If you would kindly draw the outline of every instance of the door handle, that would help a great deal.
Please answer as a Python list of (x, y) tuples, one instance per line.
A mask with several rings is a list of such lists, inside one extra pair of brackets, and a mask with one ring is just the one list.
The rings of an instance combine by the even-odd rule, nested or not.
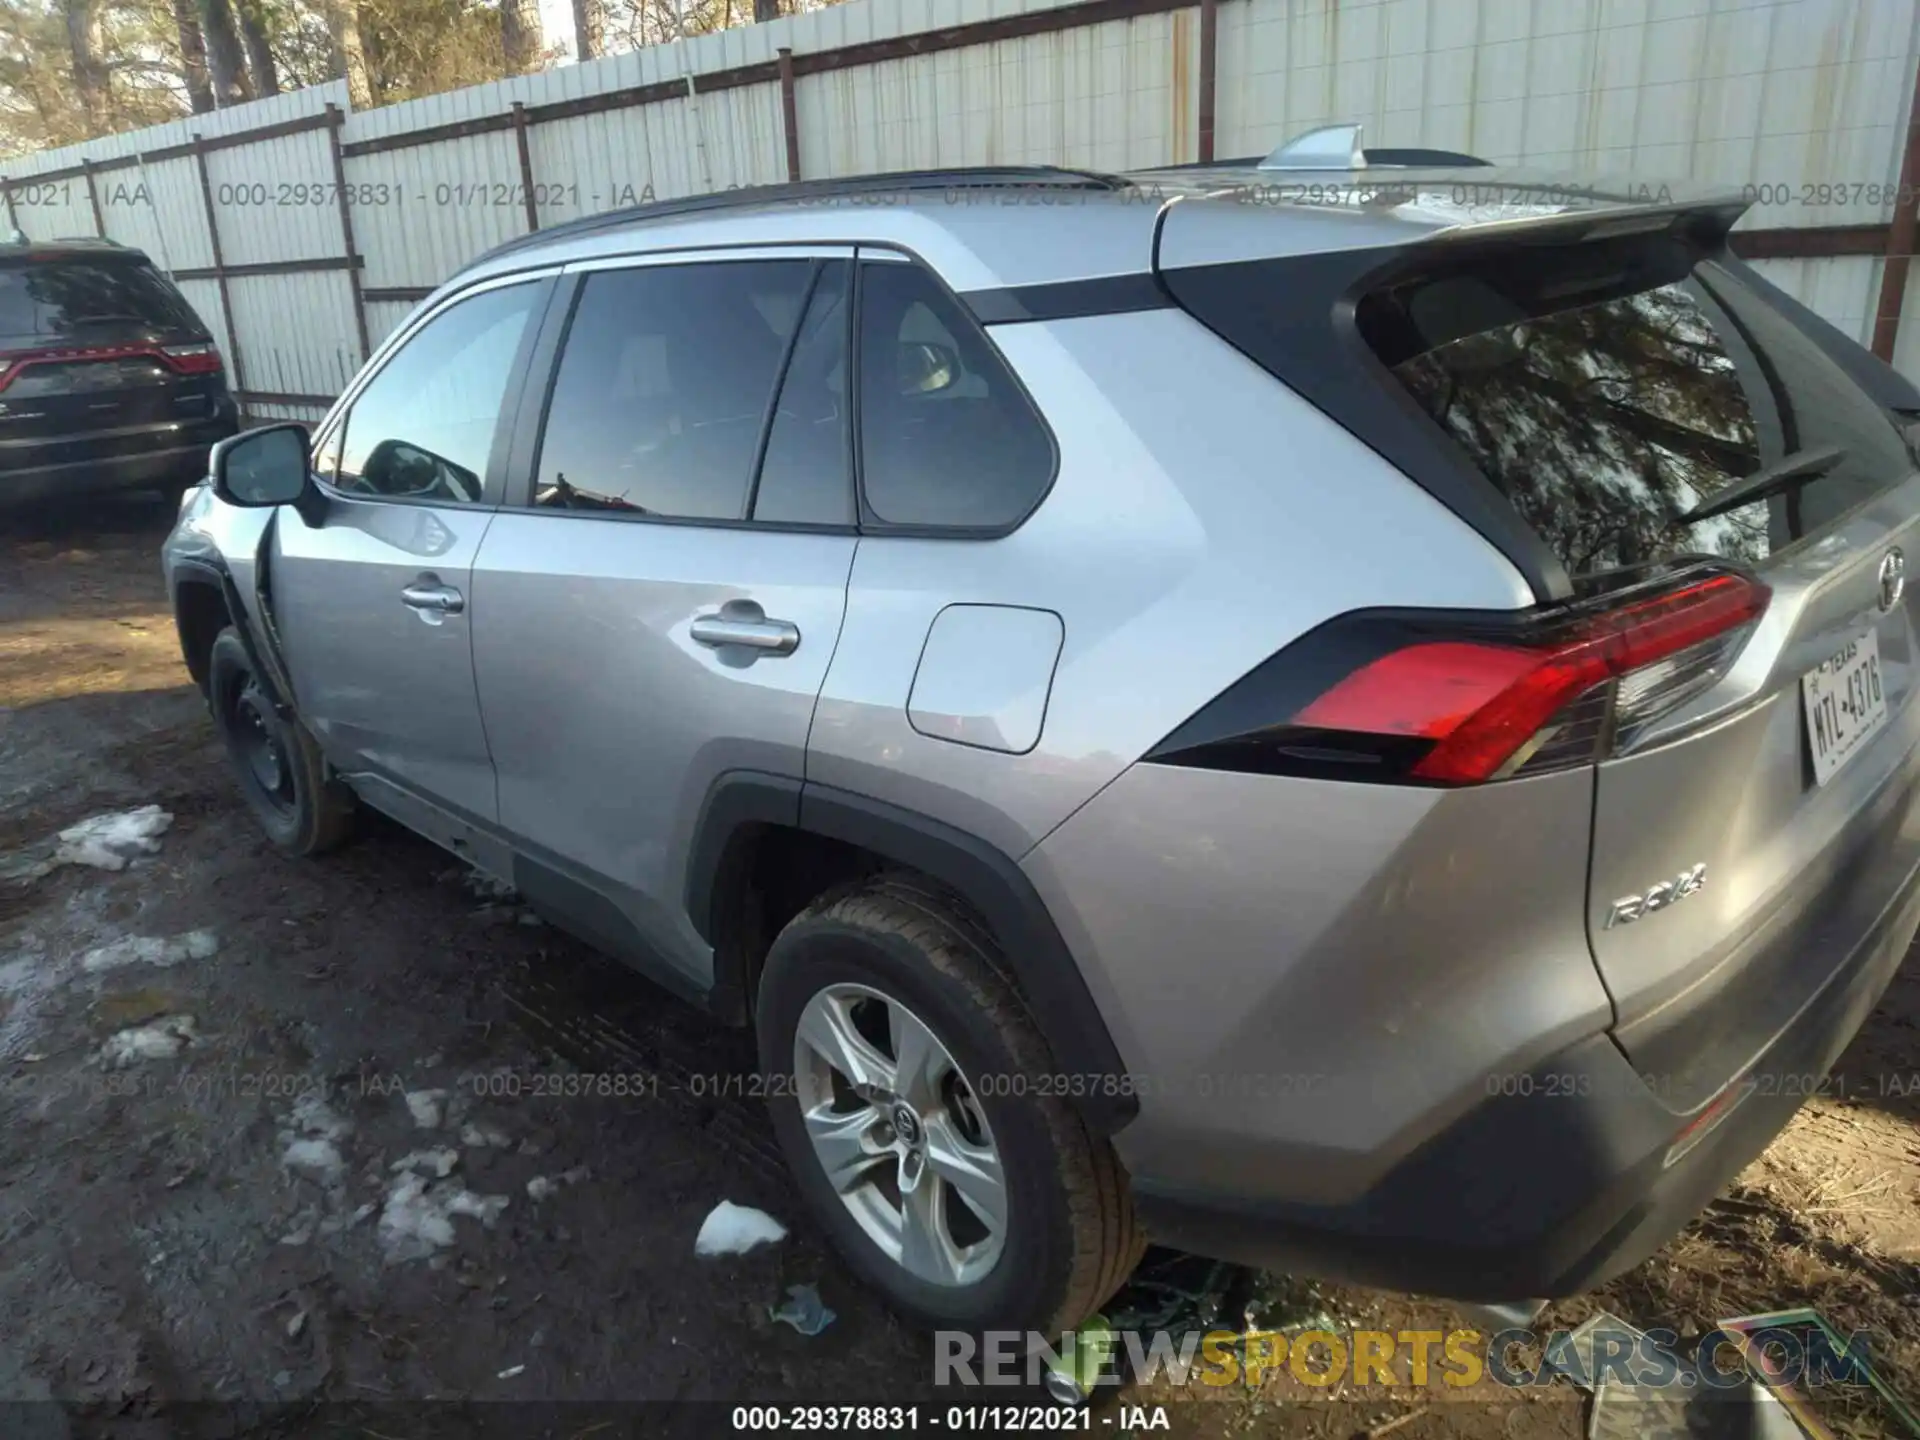
[(749, 613), (723, 613), (703, 615), (693, 619), (690, 629), (691, 638), (697, 642), (715, 648), (731, 645), (740, 646), (779, 656), (791, 654), (797, 647), (801, 638), (798, 628), (790, 622)]
[(442, 584), (420, 581), (404, 587), (401, 593), (403, 603), (416, 610), (444, 614), (460, 614), (464, 609), (464, 597), (456, 588)]

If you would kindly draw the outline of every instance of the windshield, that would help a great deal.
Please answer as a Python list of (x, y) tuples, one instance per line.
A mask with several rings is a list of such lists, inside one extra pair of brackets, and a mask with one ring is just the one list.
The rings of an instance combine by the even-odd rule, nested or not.
[[(1697, 553), (1756, 563), (1819, 528), (1912, 470), (1907, 448), (1893, 421), (1794, 324), (1728, 269), (1709, 261), (1667, 271), (1665, 283), (1646, 284), (1650, 267), (1580, 256), (1569, 246), (1561, 263), (1535, 256), (1525, 265), (1470, 264), (1371, 296), (1361, 307), (1361, 328), (1403, 385), (1537, 530), (1575, 577)], [(1736, 481), (1826, 446), (1842, 453), (1817, 473), (1697, 521), (1682, 519)]]

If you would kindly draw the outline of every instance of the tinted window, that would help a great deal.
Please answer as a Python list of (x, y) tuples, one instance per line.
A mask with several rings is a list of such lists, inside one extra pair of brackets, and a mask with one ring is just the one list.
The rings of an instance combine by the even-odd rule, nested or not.
[(742, 519), (770, 401), (817, 264), (797, 259), (640, 267), (589, 274), (582, 287), (565, 343), (544, 428), (534, 504), (691, 518)]
[(354, 401), (344, 425), (336, 484), (350, 492), (468, 504), (481, 499), (488, 459), (513, 363), (543, 285), (525, 284), (484, 292), (442, 311), (406, 341)]
[(860, 427), (862, 478), (866, 503), (875, 519), (893, 524), (997, 528), (1016, 523), (1035, 505), (1052, 480), (1054, 457), (1051, 439), (1027, 398), (985, 336), (932, 276), (913, 263), (877, 262), (862, 266), (860, 301)]
[[(1621, 284), (1630, 264), (1591, 270), (1569, 250), (1556, 276), (1551, 252), (1507, 273), (1477, 267), (1421, 280), (1369, 301), (1361, 322), (1411, 394), (1504, 493), (1576, 576), (1696, 553), (1755, 562), (1830, 520), (1910, 470), (1903, 442), (1884, 413), (1805, 334), (1730, 272), (1707, 262), (1659, 284)], [(1689, 523), (1681, 517), (1756, 471), (1830, 445), (1841, 453), (1823, 479)]]
[(762, 521), (847, 525), (854, 522), (847, 408), (847, 265), (834, 263), (822, 267), (783, 381), (756, 488), (753, 517)]
[(206, 331), (179, 293), (149, 265), (123, 259), (33, 261), (0, 266), (0, 345), (85, 338), (131, 327), (202, 336)]

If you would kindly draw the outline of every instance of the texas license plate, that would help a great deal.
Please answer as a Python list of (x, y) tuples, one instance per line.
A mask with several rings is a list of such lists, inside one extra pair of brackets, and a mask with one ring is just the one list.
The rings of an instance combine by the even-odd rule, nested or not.
[(1846, 644), (1834, 656), (1803, 676), (1802, 689), (1816, 783), (1823, 784), (1887, 722), (1887, 709), (1881, 674), (1877, 633), (1871, 630)]

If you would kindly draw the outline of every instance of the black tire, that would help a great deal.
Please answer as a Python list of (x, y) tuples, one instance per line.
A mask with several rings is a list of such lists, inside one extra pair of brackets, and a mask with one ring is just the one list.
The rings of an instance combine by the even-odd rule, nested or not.
[[(1037, 1085), (981, 1085), (981, 1077), (1046, 1077), (1056, 1073), (1051, 1051), (999, 967), (999, 954), (989, 934), (956, 898), (916, 877), (891, 875), (823, 896), (786, 926), (770, 949), (756, 1000), (759, 1053), (775, 1129), (806, 1204), (851, 1268), (904, 1316), (926, 1328), (1031, 1330), (1055, 1336), (1081, 1323), (1125, 1281), (1145, 1249), (1124, 1174), (1108, 1141), (1091, 1133), (1070, 1103)], [(970, 1285), (936, 1285), (913, 1276), (868, 1236), (833, 1189), (806, 1133), (795, 1083), (795, 1033), (809, 1000), (826, 985), (861, 985), (904, 1004), (928, 1026), (974, 1086), (1007, 1177), (1008, 1219), (1003, 1249), (990, 1271)]]
[(242, 795), (270, 840), (278, 849), (295, 856), (317, 855), (340, 845), (351, 835), (354, 817), (353, 798), (347, 788), (329, 777), (317, 745), (297, 719), (279, 717), (271, 702), (265, 681), (256, 676), (245, 646), (231, 625), (220, 632), (210, 649), (207, 669), (209, 701), (215, 723), (228, 752)]

